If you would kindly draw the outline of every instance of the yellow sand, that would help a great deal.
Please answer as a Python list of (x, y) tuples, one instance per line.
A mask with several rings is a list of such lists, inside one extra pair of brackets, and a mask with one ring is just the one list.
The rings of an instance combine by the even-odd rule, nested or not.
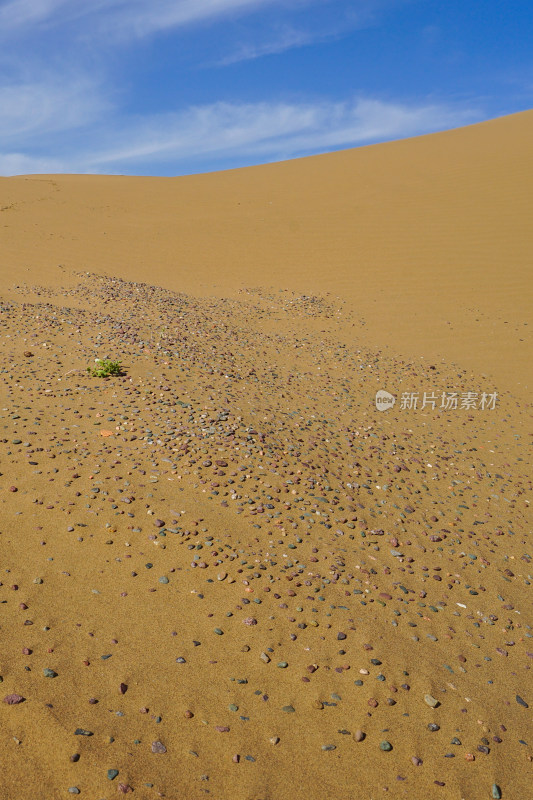
[[(531, 557), (527, 439), (531, 398), (532, 111), (454, 131), (266, 166), (175, 179), (61, 175), (0, 178), (0, 503), (1, 697), (20, 694), (24, 702), (0, 705), (1, 800), (69, 798), (69, 787), (94, 800), (133, 790), (133, 797), (243, 799), (490, 798), (497, 783), (505, 800), (527, 798), (532, 778)], [(103, 380), (83, 374), (96, 357), (109, 355), (124, 362), (124, 377)], [(441, 394), (477, 392), (478, 408), (442, 410)], [(373, 395), (382, 388), (398, 398), (393, 411), (377, 412)], [(400, 408), (403, 392), (418, 392), (418, 409)], [(497, 393), (496, 409), (478, 407), (482, 393)], [(436, 408), (420, 408), (424, 392), (438, 396)], [(433, 711), (423, 699), (428, 693), (440, 701)], [(152, 742), (163, 742), (166, 753), (152, 753)], [(206, 566), (192, 568), (195, 554)]]

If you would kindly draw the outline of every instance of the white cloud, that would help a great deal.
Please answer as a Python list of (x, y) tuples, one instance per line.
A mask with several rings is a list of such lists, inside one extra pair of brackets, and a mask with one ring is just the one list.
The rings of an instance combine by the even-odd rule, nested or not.
[(481, 118), (479, 111), (433, 104), (405, 105), (372, 99), (357, 99), (351, 102), (304, 104), (271, 103), (241, 104), (218, 103), (190, 108), (182, 112), (124, 119), (98, 118), (77, 137), (77, 143), (69, 134), (66, 148), (60, 134), (54, 147), (52, 136), (46, 155), (33, 153), (31, 146), (0, 158), (0, 173), (19, 174), (27, 169), (32, 172), (135, 173), (148, 170), (156, 174), (164, 164), (164, 172), (175, 174), (199, 170), (216, 158), (217, 163), (245, 164), (279, 160), (372, 142), (417, 135), (471, 123)]
[(12, 138), (18, 141), (25, 136), (27, 141), (34, 135), (40, 138), (48, 134), (80, 127), (94, 122), (109, 107), (97, 85), (85, 77), (78, 78), (70, 76), (61, 80), (57, 74), (47, 77), (43, 75), (39, 80), (12, 82), (0, 85), (0, 142), (5, 144)]
[(186, 159), (200, 159), (204, 157), (233, 158), (241, 156), (274, 159), (293, 157), (335, 148), (355, 146), (366, 142), (405, 137), (466, 124), (480, 118), (479, 112), (469, 109), (455, 109), (433, 104), (409, 106), (368, 99), (361, 99), (353, 102), (308, 104), (263, 103), (240, 105), (221, 103), (191, 109), (179, 114), (163, 115), (139, 122), (137, 126), (129, 126), (128, 144), (123, 146), (124, 137), (115, 133), (113, 138), (122, 144), (92, 155), (93, 166), (118, 165), (142, 161), (156, 164), (162, 161), (179, 163)]
[(324, 34), (288, 29), (281, 33), (275, 38), (268, 41), (257, 44), (244, 44), (239, 47), (231, 54), (216, 62), (216, 66), (226, 66), (244, 61), (253, 60), (268, 55), (279, 54), (291, 49), (305, 46), (311, 44), (320, 42), (332, 38), (332, 34)]
[(59, 174), (69, 171), (66, 162), (59, 159), (49, 158), (42, 158), (30, 156), (23, 153), (13, 152), (0, 153), (0, 176), (30, 175), (37, 174)]
[[(25, 29), (35, 24), (58, 25), (83, 17), (92, 19), (92, 24), (101, 32), (124, 38), (139, 37), (158, 31), (235, 14), (250, 13), (270, 5), (282, 4), (282, 0), (11, 0), (0, 7), (0, 31), (6, 32)], [(288, 3), (284, 0), (283, 5), (305, 4), (305, 0), (294, 0)]]

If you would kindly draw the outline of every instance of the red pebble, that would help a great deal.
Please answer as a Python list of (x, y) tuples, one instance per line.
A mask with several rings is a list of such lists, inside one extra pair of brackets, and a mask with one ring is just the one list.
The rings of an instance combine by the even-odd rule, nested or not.
[(13, 694), (7, 695), (4, 699), (5, 704), (13, 705), (18, 704), (24, 701), (25, 699), (24, 697), (15, 693)]

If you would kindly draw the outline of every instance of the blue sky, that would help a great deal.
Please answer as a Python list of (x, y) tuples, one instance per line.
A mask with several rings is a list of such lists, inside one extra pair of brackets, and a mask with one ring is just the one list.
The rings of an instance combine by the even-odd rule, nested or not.
[(65, 172), (169, 176), (231, 168), (280, 160), (443, 130), (533, 107), (533, 16), (530, 0), (272, 0), (0, 0), (0, 175)]

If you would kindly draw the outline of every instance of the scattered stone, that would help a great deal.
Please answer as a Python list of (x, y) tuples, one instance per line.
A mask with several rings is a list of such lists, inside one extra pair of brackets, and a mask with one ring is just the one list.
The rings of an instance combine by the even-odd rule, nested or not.
[(424, 697), (426, 704), (432, 708), (436, 708), (440, 705), (439, 701), (435, 699), (432, 695), (426, 694)]
[(4, 697), (3, 702), (9, 705), (14, 705), (19, 704), (25, 701), (25, 698), (18, 694), (14, 693), (8, 695)]

